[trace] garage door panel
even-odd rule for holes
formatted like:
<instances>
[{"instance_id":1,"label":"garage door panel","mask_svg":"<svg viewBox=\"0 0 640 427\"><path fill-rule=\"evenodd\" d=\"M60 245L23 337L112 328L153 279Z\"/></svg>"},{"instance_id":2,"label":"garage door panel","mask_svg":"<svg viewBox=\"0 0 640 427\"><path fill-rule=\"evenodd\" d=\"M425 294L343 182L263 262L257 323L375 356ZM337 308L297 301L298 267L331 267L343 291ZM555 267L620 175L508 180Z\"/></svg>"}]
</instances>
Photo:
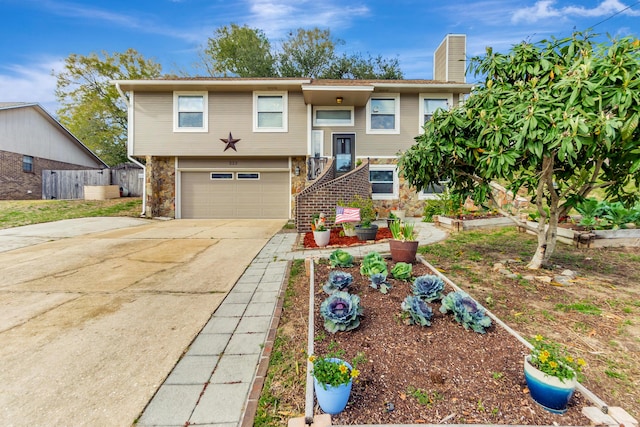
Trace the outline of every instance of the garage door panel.
<instances>
[{"instance_id":1,"label":"garage door panel","mask_svg":"<svg viewBox=\"0 0 640 427\"><path fill-rule=\"evenodd\" d=\"M255 180L210 180L210 172L194 172L182 171L181 176L181 186L180 190L182 218L241 218L245 219L258 218L289 218L289 181L287 172L260 172L259 179Z\"/></svg>"}]
</instances>

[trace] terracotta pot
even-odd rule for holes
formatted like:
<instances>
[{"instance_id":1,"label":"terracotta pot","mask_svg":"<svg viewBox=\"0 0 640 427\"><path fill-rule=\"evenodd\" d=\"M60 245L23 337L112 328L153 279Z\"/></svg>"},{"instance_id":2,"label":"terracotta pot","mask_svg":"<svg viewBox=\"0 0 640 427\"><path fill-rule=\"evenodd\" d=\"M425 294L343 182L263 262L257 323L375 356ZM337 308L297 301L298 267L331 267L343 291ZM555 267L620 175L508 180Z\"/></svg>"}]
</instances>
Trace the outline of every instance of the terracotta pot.
<instances>
[{"instance_id":1,"label":"terracotta pot","mask_svg":"<svg viewBox=\"0 0 640 427\"><path fill-rule=\"evenodd\" d=\"M391 239L393 240L389 240L390 249L392 260L395 262L400 262L411 263L415 262L418 245L419 241L407 241L395 240Z\"/></svg>"}]
</instances>

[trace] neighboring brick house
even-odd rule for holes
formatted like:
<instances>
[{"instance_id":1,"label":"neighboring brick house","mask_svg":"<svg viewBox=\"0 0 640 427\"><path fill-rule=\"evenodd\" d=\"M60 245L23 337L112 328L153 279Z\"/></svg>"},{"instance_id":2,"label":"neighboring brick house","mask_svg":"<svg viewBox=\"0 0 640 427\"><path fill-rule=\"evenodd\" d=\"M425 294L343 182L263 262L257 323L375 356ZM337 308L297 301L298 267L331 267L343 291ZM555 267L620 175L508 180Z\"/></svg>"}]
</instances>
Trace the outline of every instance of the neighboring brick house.
<instances>
[{"instance_id":1,"label":"neighboring brick house","mask_svg":"<svg viewBox=\"0 0 640 427\"><path fill-rule=\"evenodd\" d=\"M466 36L448 34L434 54L434 80L321 80L301 78L174 78L148 80L122 80L113 82L127 100L129 111L129 154L146 160L146 215L182 218L294 218L296 195L309 192L315 183L334 198L341 195L345 185L355 185L361 191L362 178L343 178L349 173L364 173L367 188L380 212L401 206L411 215L421 215L423 201L429 194L418 194L399 179L396 165L398 152L413 145L425 122L437 108L451 108L463 100L473 87L465 82ZM328 190L328 181L333 181L336 191ZM325 167L334 168L331 174L322 173ZM367 168L356 168L362 162Z\"/></svg>"},{"instance_id":2,"label":"neighboring brick house","mask_svg":"<svg viewBox=\"0 0 640 427\"><path fill-rule=\"evenodd\" d=\"M101 160L37 103L0 103L0 200L42 199L42 169L100 169L108 166Z\"/></svg>"}]
</instances>

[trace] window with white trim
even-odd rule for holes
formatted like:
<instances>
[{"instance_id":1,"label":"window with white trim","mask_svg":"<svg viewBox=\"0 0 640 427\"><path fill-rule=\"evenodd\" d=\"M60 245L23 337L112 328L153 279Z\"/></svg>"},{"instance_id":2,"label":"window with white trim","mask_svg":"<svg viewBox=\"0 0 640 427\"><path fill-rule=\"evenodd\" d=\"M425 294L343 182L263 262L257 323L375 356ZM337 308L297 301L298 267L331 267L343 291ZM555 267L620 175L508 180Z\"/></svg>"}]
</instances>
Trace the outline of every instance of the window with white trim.
<instances>
[{"instance_id":1,"label":"window with white trim","mask_svg":"<svg viewBox=\"0 0 640 427\"><path fill-rule=\"evenodd\" d=\"M253 103L254 115L253 132L288 132L288 120L287 116L288 104L288 98L286 90L279 92L254 92Z\"/></svg>"},{"instance_id":2,"label":"window with white trim","mask_svg":"<svg viewBox=\"0 0 640 427\"><path fill-rule=\"evenodd\" d=\"M208 132L208 92L174 92L173 104L174 110L174 117L173 124L174 132Z\"/></svg>"},{"instance_id":3,"label":"window with white trim","mask_svg":"<svg viewBox=\"0 0 640 427\"><path fill-rule=\"evenodd\" d=\"M367 133L372 134L400 134L400 94L384 94L386 95L372 96L369 100L366 109L366 119Z\"/></svg>"},{"instance_id":4,"label":"window with white trim","mask_svg":"<svg viewBox=\"0 0 640 427\"><path fill-rule=\"evenodd\" d=\"M382 200L397 199L399 195L399 182L397 172L397 167L393 165L370 165L369 170L369 179L372 189L372 199L377 200Z\"/></svg>"},{"instance_id":5,"label":"window with white trim","mask_svg":"<svg viewBox=\"0 0 640 427\"><path fill-rule=\"evenodd\" d=\"M354 126L354 107L350 106L344 107L314 107L313 124L315 126Z\"/></svg>"},{"instance_id":6,"label":"window with white trim","mask_svg":"<svg viewBox=\"0 0 640 427\"><path fill-rule=\"evenodd\" d=\"M233 180L233 173L229 172L211 172L210 177L211 180Z\"/></svg>"},{"instance_id":7,"label":"window with white trim","mask_svg":"<svg viewBox=\"0 0 640 427\"><path fill-rule=\"evenodd\" d=\"M431 119L436 110L441 109L449 110L453 104L453 94L419 94L419 132L422 133L424 124Z\"/></svg>"},{"instance_id":8,"label":"window with white trim","mask_svg":"<svg viewBox=\"0 0 640 427\"><path fill-rule=\"evenodd\" d=\"M237 172L236 176L238 180L259 180L260 178L260 173L258 172Z\"/></svg>"}]
</instances>

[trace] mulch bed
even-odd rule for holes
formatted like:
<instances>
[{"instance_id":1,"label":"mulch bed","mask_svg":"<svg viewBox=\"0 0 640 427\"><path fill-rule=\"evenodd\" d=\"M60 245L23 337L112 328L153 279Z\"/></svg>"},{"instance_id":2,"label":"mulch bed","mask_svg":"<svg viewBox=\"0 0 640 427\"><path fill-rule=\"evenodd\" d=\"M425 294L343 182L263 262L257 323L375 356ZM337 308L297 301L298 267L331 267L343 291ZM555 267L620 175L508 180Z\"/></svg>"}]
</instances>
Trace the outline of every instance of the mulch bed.
<instances>
[{"instance_id":1,"label":"mulch bed","mask_svg":"<svg viewBox=\"0 0 640 427\"><path fill-rule=\"evenodd\" d=\"M563 415L550 414L530 399L523 372L523 358L529 351L505 330L495 324L484 334L467 331L450 316L439 312L440 302L430 303L434 314L430 328L406 324L401 317L401 302L410 292L410 283L389 278L392 288L386 295L370 287L368 278L360 276L358 264L351 268L338 268L352 274L354 279L349 291L360 296L364 314L360 326L352 331L332 334L325 331L318 307L326 297L322 287L331 269L326 263L316 264L315 275L316 296L315 301L315 354L327 354L330 346L345 350L345 359L350 361L360 352L364 352L368 361L358 367L362 374L354 385L347 409L332 418L332 423L341 425L360 424L413 424L417 423L559 425L589 425L589 421L581 413L581 408L590 404L578 391L572 399L568 412ZM417 263L413 265L413 277L432 273L425 265ZM394 264L388 260L389 272ZM445 294L452 290L447 286Z\"/></svg>"},{"instance_id":2,"label":"mulch bed","mask_svg":"<svg viewBox=\"0 0 640 427\"><path fill-rule=\"evenodd\" d=\"M331 229L330 238L327 248L336 247L342 247L360 245L371 243L371 241L360 241L357 236L349 237L340 235L342 231L342 227ZM392 237L391 232L387 227L380 227L377 232L375 242L388 240ZM309 232L304 235L303 245L305 249L318 248L314 239L313 232Z\"/></svg>"}]
</instances>

